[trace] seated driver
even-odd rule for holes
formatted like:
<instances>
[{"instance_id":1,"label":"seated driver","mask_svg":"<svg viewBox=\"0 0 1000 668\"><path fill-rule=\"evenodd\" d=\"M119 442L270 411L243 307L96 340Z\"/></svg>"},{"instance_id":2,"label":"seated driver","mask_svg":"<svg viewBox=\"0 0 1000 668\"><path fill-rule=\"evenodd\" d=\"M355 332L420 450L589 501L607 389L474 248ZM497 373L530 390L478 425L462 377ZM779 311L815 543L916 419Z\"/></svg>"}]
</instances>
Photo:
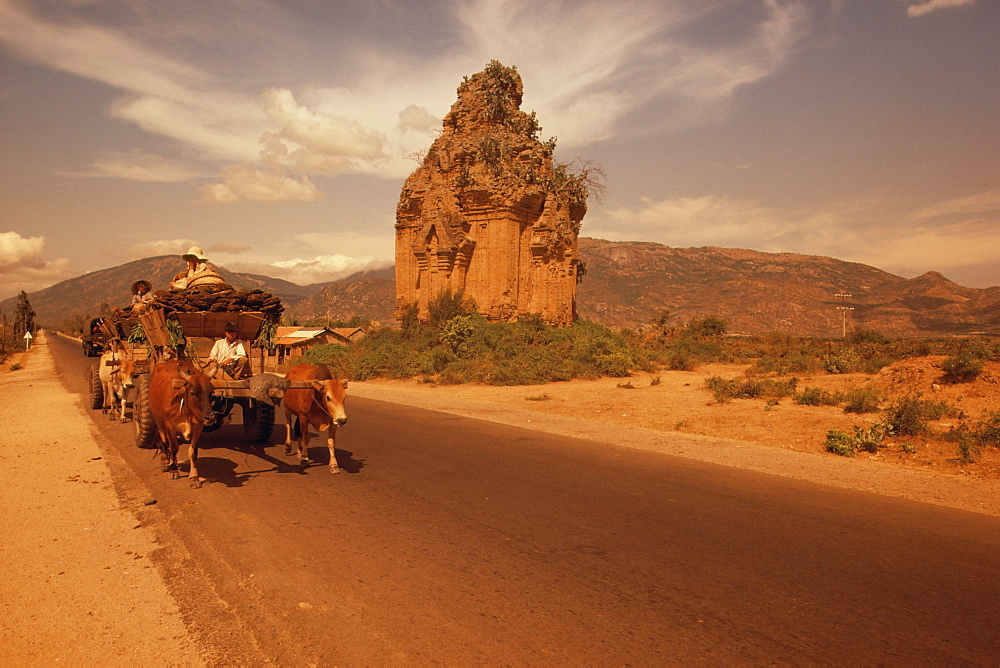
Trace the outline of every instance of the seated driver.
<instances>
[{"instance_id":1,"label":"seated driver","mask_svg":"<svg viewBox=\"0 0 1000 668\"><path fill-rule=\"evenodd\" d=\"M247 349L243 341L239 337L239 331L237 323L229 321L226 325L225 337L216 341L209 356L209 360L215 360L228 375L235 379L249 378L250 374L249 361Z\"/></svg>"}]
</instances>

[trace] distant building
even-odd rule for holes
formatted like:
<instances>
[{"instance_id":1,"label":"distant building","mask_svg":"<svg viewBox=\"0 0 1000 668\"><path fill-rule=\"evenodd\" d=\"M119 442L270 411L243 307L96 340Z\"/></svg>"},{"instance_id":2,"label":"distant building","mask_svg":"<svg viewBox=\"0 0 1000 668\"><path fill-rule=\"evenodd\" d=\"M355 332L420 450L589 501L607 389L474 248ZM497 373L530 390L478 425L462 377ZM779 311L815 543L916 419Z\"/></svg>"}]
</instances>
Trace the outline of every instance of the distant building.
<instances>
[{"instance_id":1,"label":"distant building","mask_svg":"<svg viewBox=\"0 0 1000 668\"><path fill-rule=\"evenodd\" d=\"M364 329L359 327L338 328L279 326L276 331L276 363L281 364L287 360L302 356L308 349L318 345L334 344L347 345L364 337L366 333Z\"/></svg>"}]
</instances>

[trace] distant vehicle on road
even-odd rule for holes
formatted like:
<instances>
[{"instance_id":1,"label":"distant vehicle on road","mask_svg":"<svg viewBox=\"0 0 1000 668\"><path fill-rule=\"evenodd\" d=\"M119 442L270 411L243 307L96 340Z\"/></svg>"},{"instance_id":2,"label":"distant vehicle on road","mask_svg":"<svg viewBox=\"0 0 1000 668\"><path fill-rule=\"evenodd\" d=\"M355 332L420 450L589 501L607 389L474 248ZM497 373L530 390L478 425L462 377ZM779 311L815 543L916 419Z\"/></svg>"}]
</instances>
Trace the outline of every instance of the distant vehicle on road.
<instances>
[{"instance_id":1,"label":"distant vehicle on road","mask_svg":"<svg viewBox=\"0 0 1000 668\"><path fill-rule=\"evenodd\" d=\"M100 327L101 318L95 318L90 321L87 329L82 336L82 347L84 356L91 357L100 356L108 349L106 338Z\"/></svg>"}]
</instances>

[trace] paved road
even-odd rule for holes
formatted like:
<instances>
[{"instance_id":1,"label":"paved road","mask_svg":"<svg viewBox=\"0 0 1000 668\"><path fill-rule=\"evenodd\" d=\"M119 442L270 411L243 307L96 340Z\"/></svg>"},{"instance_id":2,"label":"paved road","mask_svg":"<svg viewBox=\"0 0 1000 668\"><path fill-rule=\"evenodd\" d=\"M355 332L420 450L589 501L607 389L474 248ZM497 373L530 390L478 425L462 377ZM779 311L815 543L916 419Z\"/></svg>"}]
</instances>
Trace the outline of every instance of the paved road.
<instances>
[{"instance_id":1,"label":"paved road","mask_svg":"<svg viewBox=\"0 0 1000 668\"><path fill-rule=\"evenodd\" d=\"M170 527L204 573L205 582L255 640L262 656L288 664L615 665L812 663L909 665L917 663L996 665L1000 660L996 615L1000 607L1000 519L769 476L636 450L624 449L377 401L349 399L350 423L340 431L338 459L349 472L333 477L322 462L304 470L282 455L282 446L245 446L239 424L204 436L201 470L208 482L199 491L159 474L150 452L132 446L132 426L97 421L99 428L138 474ZM89 359L49 338L69 390L83 392L82 369ZM325 446L310 453L324 463Z\"/></svg>"}]
</instances>

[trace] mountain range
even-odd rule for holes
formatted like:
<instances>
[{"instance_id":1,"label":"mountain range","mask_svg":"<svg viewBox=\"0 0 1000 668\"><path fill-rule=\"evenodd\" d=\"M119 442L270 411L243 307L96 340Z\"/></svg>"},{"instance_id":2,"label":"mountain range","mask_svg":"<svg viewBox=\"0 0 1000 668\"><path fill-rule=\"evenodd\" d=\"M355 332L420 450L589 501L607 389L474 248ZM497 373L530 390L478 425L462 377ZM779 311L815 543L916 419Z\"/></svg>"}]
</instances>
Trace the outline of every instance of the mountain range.
<instances>
[{"instance_id":1,"label":"mountain range","mask_svg":"<svg viewBox=\"0 0 1000 668\"><path fill-rule=\"evenodd\" d=\"M845 328L866 327L890 336L935 336L979 333L1000 334L1000 286L981 289L959 286L933 270L910 280L870 266L827 257L711 247L675 248L651 242L615 242L580 237L578 250L586 269L577 294L578 316L614 327L642 327L663 320L676 325L695 317L715 316L727 322L732 333L755 334L777 331L803 335L840 336ZM362 272L337 281L303 286L263 275L218 270L229 283L240 289L258 288L283 298L286 322L316 319L348 320L352 318L392 322L395 293L393 267ZM114 307L129 304L131 284L142 277L163 290L183 265L175 254L143 259L76 277L27 295L40 323L53 326L74 315L97 315L105 304ZM13 313L17 298L0 301L0 313Z\"/></svg>"}]
</instances>

